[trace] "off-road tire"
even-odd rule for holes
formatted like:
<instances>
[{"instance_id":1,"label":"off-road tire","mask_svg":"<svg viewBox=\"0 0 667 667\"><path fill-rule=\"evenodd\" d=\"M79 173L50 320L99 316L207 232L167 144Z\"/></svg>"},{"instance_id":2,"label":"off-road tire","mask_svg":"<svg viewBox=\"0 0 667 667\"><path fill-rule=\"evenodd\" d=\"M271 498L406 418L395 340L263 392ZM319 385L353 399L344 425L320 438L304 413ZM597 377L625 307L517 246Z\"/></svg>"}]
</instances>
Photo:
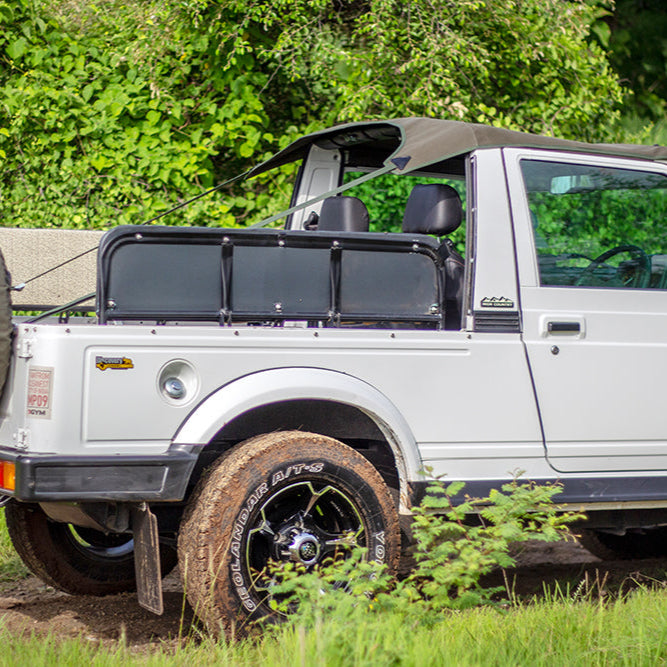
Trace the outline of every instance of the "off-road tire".
<instances>
[{"instance_id":1,"label":"off-road tire","mask_svg":"<svg viewBox=\"0 0 667 667\"><path fill-rule=\"evenodd\" d=\"M588 530L582 530L579 536L579 543L591 553L603 560L626 560L663 557L667 554L667 528L662 527L634 531L630 530L623 535L618 535L602 531Z\"/></svg>"},{"instance_id":2,"label":"off-road tire","mask_svg":"<svg viewBox=\"0 0 667 667\"><path fill-rule=\"evenodd\" d=\"M188 601L211 633L217 635L246 632L252 621L271 616L268 589L258 589L259 578L251 579L251 569L255 574L269 560L295 560L299 541L317 535L323 525L330 534L343 533L347 519L361 526L357 532L371 559L386 564L393 575L397 570L400 552L400 533L397 513L391 495L380 474L362 455L337 440L311 433L292 431L261 435L240 444L216 462L199 482L188 503L179 532L178 549L181 574ZM291 535L290 558L283 553L277 559L270 550L276 549L276 534ZM291 522L304 504L311 508L306 513L307 530L302 526L297 530ZM317 562L325 558L325 547L314 546ZM273 533L258 529L267 524ZM315 539L318 545L331 543ZM309 505L314 497L318 498L314 505Z\"/></svg>"},{"instance_id":3,"label":"off-road tire","mask_svg":"<svg viewBox=\"0 0 667 667\"><path fill-rule=\"evenodd\" d=\"M69 594L99 596L136 590L133 549L131 543L131 535L109 535L89 529L78 529L71 525L50 520L38 504L22 503L12 500L5 506L5 514L8 531L13 544L26 567L44 582ZM160 546L162 576L166 576L177 564L176 550L168 546Z\"/></svg>"},{"instance_id":4,"label":"off-road tire","mask_svg":"<svg viewBox=\"0 0 667 667\"><path fill-rule=\"evenodd\" d=\"M7 270L4 258L0 251L0 396L1 396L8 376L12 349L12 338L13 334L11 298L10 294L11 282L10 274Z\"/></svg>"}]
</instances>

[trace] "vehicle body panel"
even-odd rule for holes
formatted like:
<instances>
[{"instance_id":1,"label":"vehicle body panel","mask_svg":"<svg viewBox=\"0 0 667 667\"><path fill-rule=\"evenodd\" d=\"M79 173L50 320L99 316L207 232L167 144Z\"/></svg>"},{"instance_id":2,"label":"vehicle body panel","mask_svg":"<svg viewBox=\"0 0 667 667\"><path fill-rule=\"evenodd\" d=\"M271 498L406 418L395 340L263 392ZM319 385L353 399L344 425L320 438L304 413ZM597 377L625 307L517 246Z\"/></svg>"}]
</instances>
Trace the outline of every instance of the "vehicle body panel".
<instances>
[{"instance_id":1,"label":"vehicle body panel","mask_svg":"<svg viewBox=\"0 0 667 667\"><path fill-rule=\"evenodd\" d=\"M534 159L667 173L665 166L640 161L533 151L522 149L504 149L518 245L523 251L519 269L525 342L535 382L550 464L560 472L667 470L667 414L664 410L664 378L667 371L667 291L659 289L615 289L611 288L540 286L529 215L519 165L521 159ZM548 331L553 323L575 323L574 331Z\"/></svg>"}]
</instances>

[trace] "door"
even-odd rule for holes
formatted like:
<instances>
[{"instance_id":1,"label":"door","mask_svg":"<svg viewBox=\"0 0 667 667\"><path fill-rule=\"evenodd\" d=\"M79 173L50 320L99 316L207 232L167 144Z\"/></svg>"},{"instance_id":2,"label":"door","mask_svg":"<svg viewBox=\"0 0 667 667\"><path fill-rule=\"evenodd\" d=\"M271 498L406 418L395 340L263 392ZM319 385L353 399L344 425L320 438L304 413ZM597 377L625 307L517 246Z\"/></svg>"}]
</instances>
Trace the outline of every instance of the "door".
<instances>
[{"instance_id":1,"label":"door","mask_svg":"<svg viewBox=\"0 0 667 667\"><path fill-rule=\"evenodd\" d=\"M549 462L558 472L666 470L667 460L667 169L655 163L514 149L505 152L518 252L524 340L535 385Z\"/></svg>"}]
</instances>

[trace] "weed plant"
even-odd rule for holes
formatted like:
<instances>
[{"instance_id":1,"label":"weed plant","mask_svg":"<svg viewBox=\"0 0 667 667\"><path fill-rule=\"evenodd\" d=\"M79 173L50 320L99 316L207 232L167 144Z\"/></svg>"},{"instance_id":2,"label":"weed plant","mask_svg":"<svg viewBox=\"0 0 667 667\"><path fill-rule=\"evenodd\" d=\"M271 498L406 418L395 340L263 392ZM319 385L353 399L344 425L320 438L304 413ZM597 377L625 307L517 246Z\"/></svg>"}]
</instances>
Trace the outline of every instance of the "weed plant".
<instances>
[{"instance_id":1,"label":"weed plant","mask_svg":"<svg viewBox=\"0 0 667 667\"><path fill-rule=\"evenodd\" d=\"M477 499L466 497L463 503L454 503L463 490L463 482L444 485L437 479L428 488L424 500L414 513L413 528L415 569L404 579L395 583L384 565L366 560L364 549L353 550L351 557L335 559L309 571L293 563L275 565L272 574L276 583L272 604L277 613L289 616L290 623L307 628L326 623L327 618L344 618L357 625L370 615L385 615L390 613L402 623L407 621L431 624L438 621L444 611L496 604L503 600L504 587L485 587L481 579L495 569L515 566L512 546L528 540L556 541L570 536L569 524L583 517L579 514L559 511L552 499L561 489L555 484L539 485L516 478L485 498Z\"/></svg>"},{"instance_id":2,"label":"weed plant","mask_svg":"<svg viewBox=\"0 0 667 667\"><path fill-rule=\"evenodd\" d=\"M573 515L559 513L552 500L559 488L521 483L517 480L483 500L468 500L455 508L453 499L461 490L461 484L433 487L414 517L416 570L404 580L395 584L381 566L365 561L363 551L305 574L288 565L281 569L282 583L276 587L276 607L291 612L284 623L256 628L252 638L222 642L196 633L181 642L138 647L129 646L123 641L104 645L89 638L35 637L13 634L0 627L0 667L88 664L92 667L123 665L227 665L236 667L262 665L307 665L311 667L401 665L503 665L560 666L658 665L667 662L667 600L664 583L661 590L638 589L611 599L604 595L605 580L585 581L573 590L557 588L531 603L502 602L511 592L483 588L481 576L492 568L514 565L512 544L529 539L548 540L565 539ZM0 547L11 550L5 531Z\"/></svg>"}]
</instances>

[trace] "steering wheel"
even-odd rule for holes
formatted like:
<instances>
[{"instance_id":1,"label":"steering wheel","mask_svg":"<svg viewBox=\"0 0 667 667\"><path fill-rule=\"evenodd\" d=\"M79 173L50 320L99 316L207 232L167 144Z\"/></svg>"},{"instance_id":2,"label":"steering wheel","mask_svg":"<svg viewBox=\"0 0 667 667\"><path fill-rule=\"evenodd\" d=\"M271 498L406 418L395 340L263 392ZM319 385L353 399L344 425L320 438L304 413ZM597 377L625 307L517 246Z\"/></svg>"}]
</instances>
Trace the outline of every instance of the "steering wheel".
<instances>
[{"instance_id":1,"label":"steering wheel","mask_svg":"<svg viewBox=\"0 0 667 667\"><path fill-rule=\"evenodd\" d=\"M630 254L632 258L637 264L637 268L629 277L625 277L619 273L619 269L615 267L607 267L614 270L614 275L606 279L608 282L612 277L619 279L623 287L632 287L637 288L648 287L651 274L651 261L648 255L638 246L628 244L614 247L606 251L591 261L589 265L585 267L574 284L577 286L585 285L585 281L600 267L606 263L609 259L618 254L626 252Z\"/></svg>"}]
</instances>

